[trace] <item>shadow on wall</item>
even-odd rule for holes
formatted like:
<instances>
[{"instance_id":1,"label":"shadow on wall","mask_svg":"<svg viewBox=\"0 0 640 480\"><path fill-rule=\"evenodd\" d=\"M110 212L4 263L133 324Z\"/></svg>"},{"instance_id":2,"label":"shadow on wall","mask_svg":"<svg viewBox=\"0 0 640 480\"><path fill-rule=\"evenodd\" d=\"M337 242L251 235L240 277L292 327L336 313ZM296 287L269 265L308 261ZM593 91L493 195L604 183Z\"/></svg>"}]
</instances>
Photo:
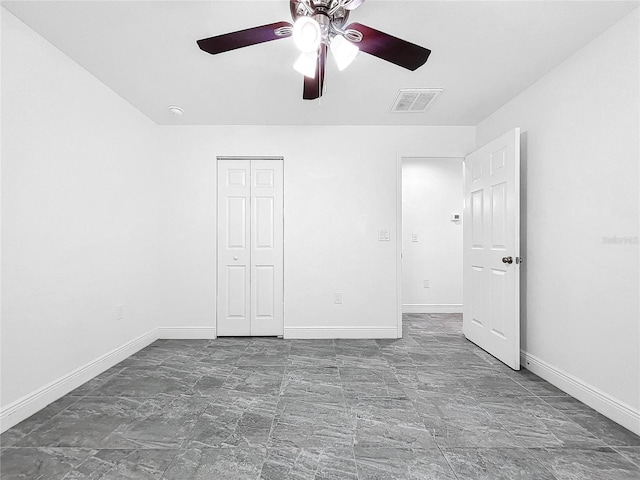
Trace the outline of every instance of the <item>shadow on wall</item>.
<instances>
[{"instance_id":1,"label":"shadow on wall","mask_svg":"<svg viewBox=\"0 0 640 480\"><path fill-rule=\"evenodd\" d=\"M520 172L520 255L524 260L520 266L520 323L521 351L528 351L527 344L527 271L528 265L527 242L527 168L528 164L527 153L527 131L522 131L520 138L520 157L521 161Z\"/></svg>"}]
</instances>

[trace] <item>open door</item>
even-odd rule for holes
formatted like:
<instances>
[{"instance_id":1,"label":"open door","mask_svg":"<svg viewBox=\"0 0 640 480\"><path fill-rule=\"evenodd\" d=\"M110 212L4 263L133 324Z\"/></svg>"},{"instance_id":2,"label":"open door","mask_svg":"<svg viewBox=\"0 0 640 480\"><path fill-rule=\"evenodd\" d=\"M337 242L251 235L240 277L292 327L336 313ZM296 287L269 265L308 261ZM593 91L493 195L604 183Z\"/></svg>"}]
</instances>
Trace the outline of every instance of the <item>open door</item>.
<instances>
[{"instance_id":1,"label":"open door","mask_svg":"<svg viewBox=\"0 0 640 480\"><path fill-rule=\"evenodd\" d=\"M519 316L520 230L520 129L516 128L465 157L464 169L463 268L463 330L465 337L513 369L520 370L520 320Z\"/></svg>"}]
</instances>

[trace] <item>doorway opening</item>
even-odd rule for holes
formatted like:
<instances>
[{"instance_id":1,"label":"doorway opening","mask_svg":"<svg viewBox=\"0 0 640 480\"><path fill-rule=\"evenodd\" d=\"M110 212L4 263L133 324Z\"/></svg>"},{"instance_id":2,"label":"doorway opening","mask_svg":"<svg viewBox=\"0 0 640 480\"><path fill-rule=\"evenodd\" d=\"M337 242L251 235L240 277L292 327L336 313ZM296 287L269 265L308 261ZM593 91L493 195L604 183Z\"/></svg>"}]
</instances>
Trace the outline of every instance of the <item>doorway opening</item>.
<instances>
[{"instance_id":1,"label":"doorway opening","mask_svg":"<svg viewBox=\"0 0 640 480\"><path fill-rule=\"evenodd\" d=\"M434 174L421 174L423 168L438 173L438 160L413 156L398 156L397 169L397 275L398 337L402 337L402 312L447 313L462 308L463 336L516 371L520 368L520 265L523 260L520 254L520 128L515 128L456 161L455 171L462 172L462 194L453 206L456 211L462 202L462 221L455 210L447 214L436 208L435 213L427 214L428 208L441 206L447 208L445 199L432 199L423 196L424 192L439 186ZM428 291L436 285L430 277L435 276L438 283L446 272L456 272L462 282L449 292L457 292L457 302L445 301L446 296L436 297L435 288L432 294L420 292L419 286ZM441 228L441 220L448 215L448 222L465 225L458 232L462 240L447 240L447 230ZM412 248L414 243L420 244L420 222L427 219L426 226L432 230L426 236L433 248ZM449 253L444 249L461 245L462 253ZM442 158L442 165L452 165L452 159ZM453 200L460 194L460 187L455 187ZM414 182L418 185L415 191L410 190Z\"/></svg>"},{"instance_id":2,"label":"doorway opening","mask_svg":"<svg viewBox=\"0 0 640 480\"><path fill-rule=\"evenodd\" d=\"M400 287L401 313L408 314L443 313L462 313L462 284L463 233L462 226L463 200L463 158L403 156L400 160L401 178L400 232L401 236L401 283Z\"/></svg>"}]
</instances>

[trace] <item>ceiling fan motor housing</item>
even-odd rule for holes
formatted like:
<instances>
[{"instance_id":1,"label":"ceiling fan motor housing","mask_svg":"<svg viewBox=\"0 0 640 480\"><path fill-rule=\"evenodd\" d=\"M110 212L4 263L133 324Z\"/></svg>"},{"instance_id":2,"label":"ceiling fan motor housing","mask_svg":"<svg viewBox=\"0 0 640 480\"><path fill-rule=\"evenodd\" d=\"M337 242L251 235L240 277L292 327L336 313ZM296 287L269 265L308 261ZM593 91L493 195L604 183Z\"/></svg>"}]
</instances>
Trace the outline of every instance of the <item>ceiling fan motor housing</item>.
<instances>
[{"instance_id":1,"label":"ceiling fan motor housing","mask_svg":"<svg viewBox=\"0 0 640 480\"><path fill-rule=\"evenodd\" d=\"M291 14L294 21L301 17L306 16L310 17L317 21L321 28L323 36L324 43L327 43L336 32L331 28L334 26L341 29L346 23L349 16L349 11L342 7L339 0L291 0L290 5Z\"/></svg>"}]
</instances>

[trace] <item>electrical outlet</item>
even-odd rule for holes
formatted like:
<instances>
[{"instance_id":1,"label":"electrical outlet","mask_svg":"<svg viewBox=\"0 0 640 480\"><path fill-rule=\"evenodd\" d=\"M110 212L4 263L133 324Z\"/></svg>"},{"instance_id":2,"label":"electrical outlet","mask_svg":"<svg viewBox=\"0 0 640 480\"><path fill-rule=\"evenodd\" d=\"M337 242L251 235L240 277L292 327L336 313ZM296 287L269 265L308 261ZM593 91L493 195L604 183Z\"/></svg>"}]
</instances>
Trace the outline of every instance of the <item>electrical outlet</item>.
<instances>
[{"instance_id":1,"label":"electrical outlet","mask_svg":"<svg viewBox=\"0 0 640 480\"><path fill-rule=\"evenodd\" d=\"M343 294L341 293L334 293L334 304L342 304L343 302Z\"/></svg>"},{"instance_id":2,"label":"electrical outlet","mask_svg":"<svg viewBox=\"0 0 640 480\"><path fill-rule=\"evenodd\" d=\"M424 280L424 288L430 288L430 280Z\"/></svg>"},{"instance_id":3,"label":"electrical outlet","mask_svg":"<svg viewBox=\"0 0 640 480\"><path fill-rule=\"evenodd\" d=\"M116 308L116 319L119 320L124 318L124 309L123 305L116 305L115 310Z\"/></svg>"}]
</instances>

